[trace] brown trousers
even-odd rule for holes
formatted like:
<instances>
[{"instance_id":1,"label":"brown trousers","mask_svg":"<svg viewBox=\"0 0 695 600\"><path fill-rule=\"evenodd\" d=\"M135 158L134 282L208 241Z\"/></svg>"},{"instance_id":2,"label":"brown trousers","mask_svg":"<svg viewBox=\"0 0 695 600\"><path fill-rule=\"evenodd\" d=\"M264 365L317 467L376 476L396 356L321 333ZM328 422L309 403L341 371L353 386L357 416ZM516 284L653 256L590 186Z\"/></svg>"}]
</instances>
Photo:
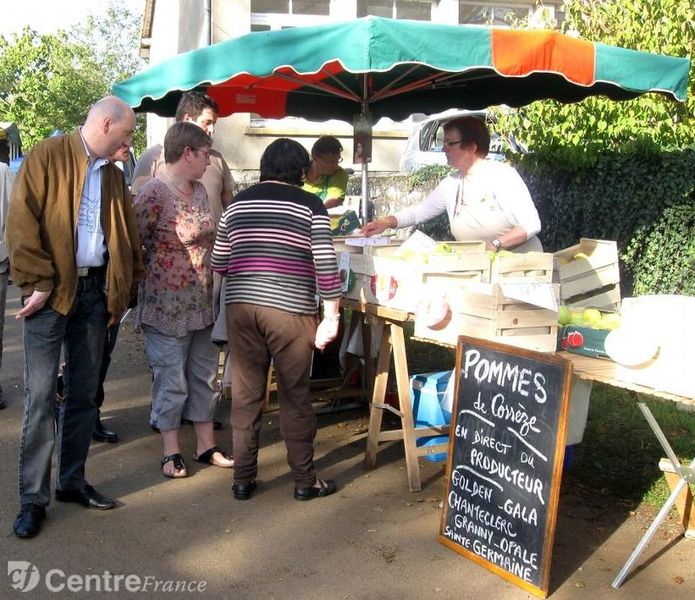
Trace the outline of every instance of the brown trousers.
<instances>
[{"instance_id":1,"label":"brown trousers","mask_svg":"<svg viewBox=\"0 0 695 600\"><path fill-rule=\"evenodd\" d=\"M280 409L280 430L286 445L288 461L296 487L311 487L316 481L313 443L316 432L316 418L310 399L310 374L312 350L317 324L317 316L294 314L272 308L249 304L228 304L226 308L228 339L232 369L232 401L231 416L233 436L234 476L235 483L248 483L256 479L262 404L264 399L271 356L276 377Z\"/></svg>"}]
</instances>

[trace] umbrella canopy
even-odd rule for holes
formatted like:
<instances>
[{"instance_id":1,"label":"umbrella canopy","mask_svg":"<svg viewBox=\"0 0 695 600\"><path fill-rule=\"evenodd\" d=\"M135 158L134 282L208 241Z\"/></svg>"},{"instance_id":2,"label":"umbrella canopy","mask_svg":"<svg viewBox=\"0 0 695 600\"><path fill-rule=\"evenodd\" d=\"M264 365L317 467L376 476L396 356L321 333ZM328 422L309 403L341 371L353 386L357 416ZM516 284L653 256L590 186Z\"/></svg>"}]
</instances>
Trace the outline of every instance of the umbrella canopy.
<instances>
[{"instance_id":1,"label":"umbrella canopy","mask_svg":"<svg viewBox=\"0 0 695 600\"><path fill-rule=\"evenodd\" d=\"M318 120L336 118L351 122L356 114L369 112L374 119L385 116L400 120L415 112L435 113L451 107L477 109L499 104L519 107L539 99L551 98L563 102L575 102L599 93L615 100L627 100L647 92L659 92L677 100L685 100L690 60L651 54L576 39L551 31L511 30L367 17L347 22L274 31L253 33L180 55L148 69L113 87L114 93L136 109L172 117L182 91L204 89L220 105L220 117L237 112L253 112L269 118L296 116Z\"/></svg>"}]
</instances>

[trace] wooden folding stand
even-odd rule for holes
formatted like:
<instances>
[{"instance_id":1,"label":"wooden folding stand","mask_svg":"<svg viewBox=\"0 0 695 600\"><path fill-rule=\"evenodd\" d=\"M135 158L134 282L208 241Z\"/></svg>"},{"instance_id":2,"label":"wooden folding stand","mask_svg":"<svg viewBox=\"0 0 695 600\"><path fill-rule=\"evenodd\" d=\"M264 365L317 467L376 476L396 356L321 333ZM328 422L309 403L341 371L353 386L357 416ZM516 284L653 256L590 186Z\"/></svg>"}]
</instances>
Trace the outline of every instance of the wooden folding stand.
<instances>
[{"instance_id":1,"label":"wooden folding stand","mask_svg":"<svg viewBox=\"0 0 695 600\"><path fill-rule=\"evenodd\" d=\"M446 451L447 447L446 443L436 445L417 447L416 440L419 436L448 435L449 425L437 426L416 427L410 398L410 384L405 345L404 323L414 320L412 313L379 305L364 303L355 300L343 299L341 305L353 311L353 319L357 314L362 314L377 322L383 323L384 328L375 370L365 460L365 467L372 470L375 466L380 443L403 440L409 488L413 493L422 489L418 460L418 456ZM400 410L385 403L390 364L392 355L394 366ZM381 431L384 410L388 410L399 417L401 421L401 429ZM365 342L366 363L370 358L370 345Z\"/></svg>"}]
</instances>

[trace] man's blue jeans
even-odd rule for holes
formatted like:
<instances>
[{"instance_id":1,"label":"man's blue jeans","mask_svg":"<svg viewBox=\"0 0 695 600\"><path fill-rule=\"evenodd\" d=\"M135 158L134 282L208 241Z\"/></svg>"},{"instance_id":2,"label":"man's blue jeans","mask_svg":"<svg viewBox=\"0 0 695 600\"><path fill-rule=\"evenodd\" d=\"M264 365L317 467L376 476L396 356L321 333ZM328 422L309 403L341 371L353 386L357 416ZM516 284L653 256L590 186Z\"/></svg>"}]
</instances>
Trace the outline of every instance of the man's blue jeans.
<instances>
[{"instance_id":1,"label":"man's blue jeans","mask_svg":"<svg viewBox=\"0 0 695 600\"><path fill-rule=\"evenodd\" d=\"M103 276L79 278L77 294L70 313L66 317L47 306L24 321L25 379L26 396L19 456L19 487L21 504L32 503L44 506L50 503L50 482L51 460L55 439L54 407L58 372L62 349L64 353L64 400L61 407L58 431L57 490L79 490L85 485L85 465L97 410L94 400L97 389L107 323L107 314L103 289Z\"/></svg>"}]
</instances>

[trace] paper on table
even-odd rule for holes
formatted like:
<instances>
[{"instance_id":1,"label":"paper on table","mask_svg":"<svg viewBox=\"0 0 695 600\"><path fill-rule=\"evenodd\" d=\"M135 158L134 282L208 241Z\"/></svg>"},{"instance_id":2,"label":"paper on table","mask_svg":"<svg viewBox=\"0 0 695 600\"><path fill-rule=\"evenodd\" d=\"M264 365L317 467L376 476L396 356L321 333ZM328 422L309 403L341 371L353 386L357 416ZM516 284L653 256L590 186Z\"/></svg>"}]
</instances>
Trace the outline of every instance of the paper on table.
<instances>
[{"instance_id":1,"label":"paper on table","mask_svg":"<svg viewBox=\"0 0 695 600\"><path fill-rule=\"evenodd\" d=\"M348 236L344 238L345 245L358 246L382 246L390 244L390 238L386 236L358 237Z\"/></svg>"},{"instance_id":2,"label":"paper on table","mask_svg":"<svg viewBox=\"0 0 695 600\"><path fill-rule=\"evenodd\" d=\"M531 283L501 283L500 288L505 297L515 300L521 301L529 304L550 310L557 311L559 307L557 299L555 295L553 285L549 283L541 283L533 282Z\"/></svg>"}]
</instances>

